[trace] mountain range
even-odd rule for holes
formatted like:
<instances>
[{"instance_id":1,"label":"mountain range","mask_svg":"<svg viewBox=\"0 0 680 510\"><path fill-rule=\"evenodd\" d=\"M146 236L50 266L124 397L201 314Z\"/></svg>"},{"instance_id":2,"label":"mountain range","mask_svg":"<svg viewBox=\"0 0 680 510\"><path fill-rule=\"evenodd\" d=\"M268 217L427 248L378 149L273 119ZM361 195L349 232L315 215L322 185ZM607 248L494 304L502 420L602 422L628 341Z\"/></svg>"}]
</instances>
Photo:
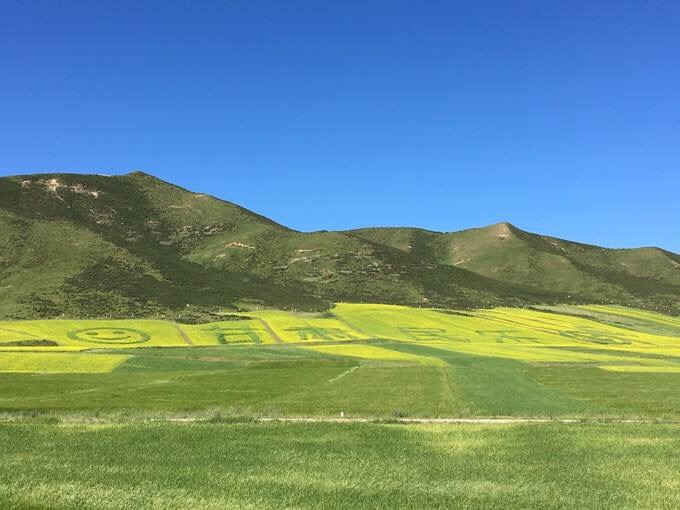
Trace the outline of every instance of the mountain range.
<instances>
[{"instance_id":1,"label":"mountain range","mask_svg":"<svg viewBox=\"0 0 680 510\"><path fill-rule=\"evenodd\" d=\"M368 228L345 231L298 232L237 205L205 194L191 192L140 171L118 176L71 174L36 174L0 178L0 319L67 317L182 317L186 320L200 320L220 312L266 307L314 311L326 310L339 301L387 303L459 309L565 303L613 303L680 314L680 255L659 248L609 249L526 232L508 223L447 233L411 228Z\"/></svg>"}]
</instances>

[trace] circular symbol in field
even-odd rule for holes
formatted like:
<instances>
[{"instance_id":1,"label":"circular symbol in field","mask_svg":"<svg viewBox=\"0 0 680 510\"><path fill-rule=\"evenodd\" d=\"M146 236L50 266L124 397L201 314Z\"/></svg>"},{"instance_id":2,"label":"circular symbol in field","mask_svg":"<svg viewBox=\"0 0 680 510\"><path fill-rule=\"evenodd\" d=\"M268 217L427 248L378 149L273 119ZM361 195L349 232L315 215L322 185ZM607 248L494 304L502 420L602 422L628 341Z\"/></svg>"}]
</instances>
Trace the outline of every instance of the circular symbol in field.
<instances>
[{"instance_id":1,"label":"circular symbol in field","mask_svg":"<svg viewBox=\"0 0 680 510\"><path fill-rule=\"evenodd\" d=\"M129 328L107 327L100 327L96 328L90 328L68 331L68 336L72 339L82 341L107 344L130 344L147 342L150 338L150 335L140 330Z\"/></svg>"}]
</instances>

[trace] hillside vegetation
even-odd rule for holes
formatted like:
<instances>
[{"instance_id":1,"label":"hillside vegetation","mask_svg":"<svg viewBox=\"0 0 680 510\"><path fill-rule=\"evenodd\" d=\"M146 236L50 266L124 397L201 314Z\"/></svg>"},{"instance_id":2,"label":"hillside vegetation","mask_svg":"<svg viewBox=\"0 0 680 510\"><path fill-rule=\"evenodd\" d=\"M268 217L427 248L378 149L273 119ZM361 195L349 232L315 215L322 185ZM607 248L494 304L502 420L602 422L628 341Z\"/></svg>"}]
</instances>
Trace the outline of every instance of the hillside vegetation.
<instances>
[{"instance_id":1,"label":"hillside vegetation","mask_svg":"<svg viewBox=\"0 0 680 510\"><path fill-rule=\"evenodd\" d=\"M184 322L218 320L217 311L263 308L319 311L338 301L367 302L466 309L499 306L554 305L560 303L616 303L677 313L680 308L680 256L658 249L608 250L526 233L506 224L448 234L412 229L369 229L347 232L297 232L243 208L204 194L190 192L141 172L118 176L46 174L0 178L0 234L4 241L0 257L0 319L73 318L157 318L181 316Z\"/></svg>"},{"instance_id":2,"label":"hillside vegetation","mask_svg":"<svg viewBox=\"0 0 680 510\"><path fill-rule=\"evenodd\" d=\"M677 314L680 292L680 256L659 248L609 249L526 232L508 223L504 222L490 226L449 233L442 233L410 228L372 228L349 231L350 235L370 240L413 254L431 262L465 269L498 281L527 286L536 290L550 289L563 295L571 302L603 302L657 309Z\"/></svg>"}]
</instances>

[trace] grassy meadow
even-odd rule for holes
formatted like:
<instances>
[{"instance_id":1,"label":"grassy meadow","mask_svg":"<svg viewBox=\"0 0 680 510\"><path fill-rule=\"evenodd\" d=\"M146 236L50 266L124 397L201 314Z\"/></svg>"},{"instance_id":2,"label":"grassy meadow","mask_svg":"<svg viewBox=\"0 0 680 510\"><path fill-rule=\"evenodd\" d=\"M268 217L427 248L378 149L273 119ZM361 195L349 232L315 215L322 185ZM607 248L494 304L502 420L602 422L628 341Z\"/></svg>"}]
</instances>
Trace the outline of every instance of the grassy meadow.
<instances>
[{"instance_id":1,"label":"grassy meadow","mask_svg":"<svg viewBox=\"0 0 680 510\"><path fill-rule=\"evenodd\" d=\"M677 508L680 504L680 456L680 437L677 426L654 424L587 425L537 424L443 426L439 425L230 423L170 424L166 423L61 425L20 423L0 425L0 448L3 453L0 474L0 499L6 509L50 508L127 509L263 509L484 508L550 509L571 508Z\"/></svg>"},{"instance_id":2,"label":"grassy meadow","mask_svg":"<svg viewBox=\"0 0 680 510\"><path fill-rule=\"evenodd\" d=\"M258 508L677 508L680 504L680 461L675 453L680 443L680 319L655 313L612 306L555 306L538 309L438 310L386 305L339 304L329 312L316 314L261 310L220 322L190 325L164 321L22 321L0 323L0 502L7 509ZM488 418L509 417L513 423L405 424L409 418ZM306 418L312 422L283 423L283 418Z\"/></svg>"}]
</instances>

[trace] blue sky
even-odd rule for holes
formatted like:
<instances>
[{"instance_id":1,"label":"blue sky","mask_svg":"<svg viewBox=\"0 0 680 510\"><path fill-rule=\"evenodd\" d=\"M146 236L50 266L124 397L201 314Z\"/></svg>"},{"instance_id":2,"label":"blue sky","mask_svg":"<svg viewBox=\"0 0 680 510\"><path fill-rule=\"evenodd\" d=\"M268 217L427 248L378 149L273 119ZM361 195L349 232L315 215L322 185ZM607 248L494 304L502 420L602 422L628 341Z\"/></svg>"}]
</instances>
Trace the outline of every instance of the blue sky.
<instances>
[{"instance_id":1,"label":"blue sky","mask_svg":"<svg viewBox=\"0 0 680 510\"><path fill-rule=\"evenodd\" d=\"M213 193L299 230L338 229L380 225L413 226L449 231L507 220L527 230L614 247L659 245L680 253L680 4L676 1L293 1L24 1L4 0L0 5L0 175L54 171L120 173L140 169L193 190Z\"/></svg>"}]
</instances>

